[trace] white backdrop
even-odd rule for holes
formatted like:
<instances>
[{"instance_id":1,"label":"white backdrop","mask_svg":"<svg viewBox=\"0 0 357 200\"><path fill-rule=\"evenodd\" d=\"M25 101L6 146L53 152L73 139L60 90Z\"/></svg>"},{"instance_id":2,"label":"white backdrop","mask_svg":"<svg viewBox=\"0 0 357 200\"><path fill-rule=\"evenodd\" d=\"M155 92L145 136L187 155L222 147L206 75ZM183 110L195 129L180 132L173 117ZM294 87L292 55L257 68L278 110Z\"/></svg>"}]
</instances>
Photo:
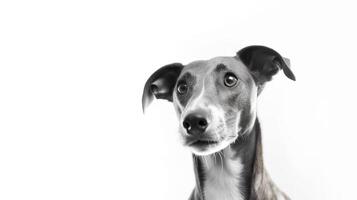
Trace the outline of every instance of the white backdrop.
<instances>
[{"instance_id":1,"label":"white backdrop","mask_svg":"<svg viewBox=\"0 0 357 200\"><path fill-rule=\"evenodd\" d=\"M0 1L0 199L74 199L187 199L194 186L193 170L190 153L179 144L176 118L173 107L169 102L155 101L144 116L141 111L141 93L145 82L152 72L165 64L176 62L188 63L195 60L221 56L233 56L239 49L251 44L259 44L271 47L290 59L297 81L290 81L281 73L268 84L259 99L258 109L263 131L263 142L266 165L276 183L294 199L355 199L355 181L357 177L356 142L356 82L356 5L351 1L288 1L284 0L264 1L222 1L218 3L211 1L70 1Z\"/></svg>"}]
</instances>

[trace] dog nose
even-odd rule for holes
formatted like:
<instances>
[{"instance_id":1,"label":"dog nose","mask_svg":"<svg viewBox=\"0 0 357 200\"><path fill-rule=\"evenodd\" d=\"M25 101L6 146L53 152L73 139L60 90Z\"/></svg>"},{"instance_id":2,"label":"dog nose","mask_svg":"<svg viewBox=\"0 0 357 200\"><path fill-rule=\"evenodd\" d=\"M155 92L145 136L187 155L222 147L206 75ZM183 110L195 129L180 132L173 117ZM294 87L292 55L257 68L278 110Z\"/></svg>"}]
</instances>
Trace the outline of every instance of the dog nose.
<instances>
[{"instance_id":1,"label":"dog nose","mask_svg":"<svg viewBox=\"0 0 357 200\"><path fill-rule=\"evenodd\" d=\"M206 129L208 125L208 123L206 119L201 115L197 114L188 114L190 115L186 116L183 122L183 126L186 130L186 132L190 135L203 134Z\"/></svg>"}]
</instances>

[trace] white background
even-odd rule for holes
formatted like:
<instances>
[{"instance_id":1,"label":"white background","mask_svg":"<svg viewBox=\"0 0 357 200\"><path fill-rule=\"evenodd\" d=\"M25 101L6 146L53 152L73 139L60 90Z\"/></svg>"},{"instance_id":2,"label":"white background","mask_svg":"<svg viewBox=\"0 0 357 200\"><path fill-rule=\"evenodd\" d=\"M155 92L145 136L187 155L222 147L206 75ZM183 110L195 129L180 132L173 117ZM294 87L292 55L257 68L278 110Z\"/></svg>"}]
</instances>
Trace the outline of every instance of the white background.
<instances>
[{"instance_id":1,"label":"white background","mask_svg":"<svg viewBox=\"0 0 357 200\"><path fill-rule=\"evenodd\" d=\"M0 200L19 199L106 199L187 199L194 186L193 171L190 152L179 144L177 130L178 125L172 104L164 101L155 101L144 116L141 111L141 96L144 83L154 70L168 63L179 62L186 64L197 59L207 59L217 56L233 56L239 49L251 44L259 44L271 47L290 59L297 81L293 82L280 73L266 87L259 99L258 111L263 131L263 142L266 166L276 183L294 199L356 199L357 162L356 95L356 81L357 8L352 1L255 1L163 1L1 1L0 6Z\"/></svg>"}]
</instances>

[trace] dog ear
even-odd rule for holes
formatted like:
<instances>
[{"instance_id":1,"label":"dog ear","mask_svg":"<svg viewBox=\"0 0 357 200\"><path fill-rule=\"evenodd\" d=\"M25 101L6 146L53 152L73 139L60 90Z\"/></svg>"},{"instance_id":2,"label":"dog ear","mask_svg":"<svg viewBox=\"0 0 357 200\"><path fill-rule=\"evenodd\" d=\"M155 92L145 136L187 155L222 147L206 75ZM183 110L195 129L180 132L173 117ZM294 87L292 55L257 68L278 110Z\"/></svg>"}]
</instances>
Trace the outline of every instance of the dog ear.
<instances>
[{"instance_id":1,"label":"dog ear","mask_svg":"<svg viewBox=\"0 0 357 200\"><path fill-rule=\"evenodd\" d=\"M142 98L142 108L144 113L146 111L145 110L153 100L154 96L158 99L165 99L171 102L173 101L172 96L173 92L177 79L179 76L183 67L185 67L180 63L174 63L172 64L166 65L162 67L153 73L146 82L145 86L144 87Z\"/></svg>"},{"instance_id":2,"label":"dog ear","mask_svg":"<svg viewBox=\"0 0 357 200\"><path fill-rule=\"evenodd\" d=\"M281 68L285 75L290 79L296 81L295 77L293 73L290 69L290 63L289 59L283 57L273 49L263 46L249 46L240 50L237 55L243 63L247 66L254 78L258 85L262 85L266 82L271 80L273 75L277 74L277 73Z\"/></svg>"}]
</instances>

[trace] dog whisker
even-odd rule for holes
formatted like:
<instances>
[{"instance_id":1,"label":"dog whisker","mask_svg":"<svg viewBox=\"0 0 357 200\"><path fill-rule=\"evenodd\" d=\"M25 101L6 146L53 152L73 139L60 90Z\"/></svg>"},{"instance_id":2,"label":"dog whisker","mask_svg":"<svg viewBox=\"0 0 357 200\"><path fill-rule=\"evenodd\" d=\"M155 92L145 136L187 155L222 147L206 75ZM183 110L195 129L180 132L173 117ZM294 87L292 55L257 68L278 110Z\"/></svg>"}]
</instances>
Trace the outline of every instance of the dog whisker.
<instances>
[{"instance_id":1,"label":"dog whisker","mask_svg":"<svg viewBox=\"0 0 357 200\"><path fill-rule=\"evenodd\" d=\"M221 169L223 173L224 163L221 153L223 152L220 152L222 151L218 152L218 154L221 160Z\"/></svg>"}]
</instances>

